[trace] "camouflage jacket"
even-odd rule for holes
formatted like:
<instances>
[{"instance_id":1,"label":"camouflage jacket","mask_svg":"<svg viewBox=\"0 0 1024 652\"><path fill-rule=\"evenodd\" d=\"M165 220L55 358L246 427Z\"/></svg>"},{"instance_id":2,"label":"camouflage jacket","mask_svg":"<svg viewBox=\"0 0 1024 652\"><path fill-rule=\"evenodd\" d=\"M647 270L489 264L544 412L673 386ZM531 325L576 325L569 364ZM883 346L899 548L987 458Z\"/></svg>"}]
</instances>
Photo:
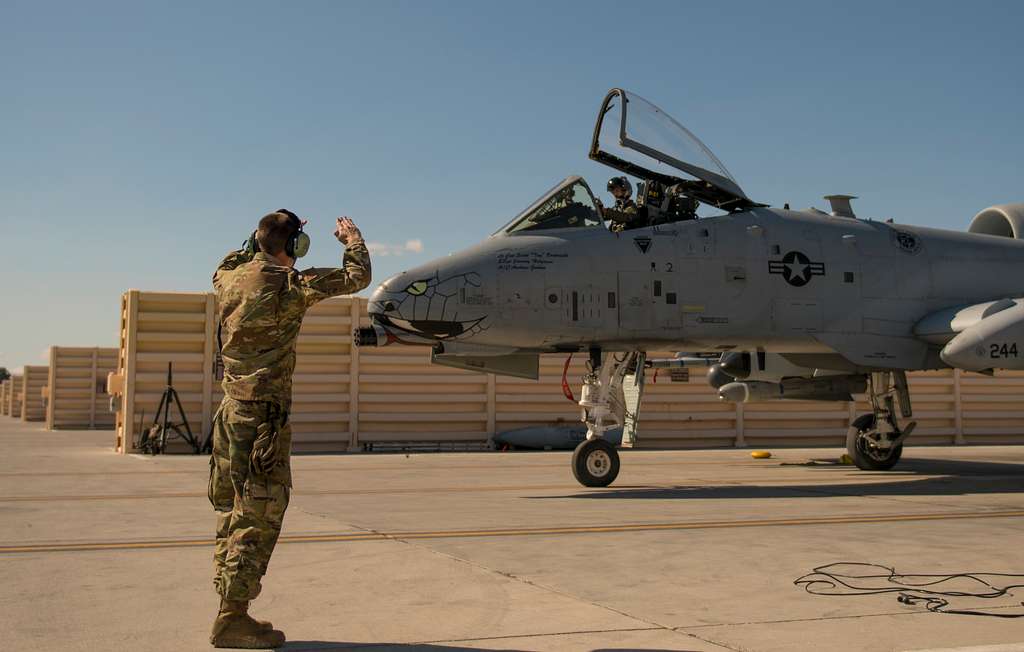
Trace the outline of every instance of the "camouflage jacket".
<instances>
[{"instance_id":1,"label":"camouflage jacket","mask_svg":"<svg viewBox=\"0 0 1024 652\"><path fill-rule=\"evenodd\" d=\"M637 205L634 200L630 198L624 199L617 199L614 206L614 209L623 213L633 214L637 213Z\"/></svg>"},{"instance_id":2,"label":"camouflage jacket","mask_svg":"<svg viewBox=\"0 0 1024 652\"><path fill-rule=\"evenodd\" d=\"M617 199L613 208L604 210L605 219L611 222L611 230L618 232L628 228L635 228L638 226L642 226L636 203L631 199Z\"/></svg>"},{"instance_id":3,"label":"camouflage jacket","mask_svg":"<svg viewBox=\"0 0 1024 652\"><path fill-rule=\"evenodd\" d=\"M213 277L219 312L219 339L224 366L223 388L226 395L237 400L275 402L287 410L290 406L297 336L306 310L316 303L329 297L357 292L369 284L371 276L369 254L364 242L356 241L347 245L341 268L312 268L301 272L278 264L272 257L264 253L250 254L243 251L232 252L223 259Z\"/></svg>"}]
</instances>

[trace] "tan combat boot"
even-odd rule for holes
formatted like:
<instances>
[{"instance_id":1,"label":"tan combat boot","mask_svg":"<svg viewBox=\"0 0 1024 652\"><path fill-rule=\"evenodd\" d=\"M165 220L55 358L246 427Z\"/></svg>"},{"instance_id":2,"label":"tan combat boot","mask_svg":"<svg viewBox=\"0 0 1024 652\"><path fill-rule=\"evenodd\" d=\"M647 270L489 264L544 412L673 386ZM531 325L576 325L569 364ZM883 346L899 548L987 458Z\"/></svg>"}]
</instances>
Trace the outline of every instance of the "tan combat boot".
<instances>
[{"instance_id":1,"label":"tan combat boot","mask_svg":"<svg viewBox=\"0 0 1024 652\"><path fill-rule=\"evenodd\" d=\"M219 648L236 648L249 649L272 648L283 646L285 642L285 635L280 631L273 629L270 623L256 620L248 615L248 602L222 600L219 612L213 626L210 641L213 646Z\"/></svg>"}]
</instances>

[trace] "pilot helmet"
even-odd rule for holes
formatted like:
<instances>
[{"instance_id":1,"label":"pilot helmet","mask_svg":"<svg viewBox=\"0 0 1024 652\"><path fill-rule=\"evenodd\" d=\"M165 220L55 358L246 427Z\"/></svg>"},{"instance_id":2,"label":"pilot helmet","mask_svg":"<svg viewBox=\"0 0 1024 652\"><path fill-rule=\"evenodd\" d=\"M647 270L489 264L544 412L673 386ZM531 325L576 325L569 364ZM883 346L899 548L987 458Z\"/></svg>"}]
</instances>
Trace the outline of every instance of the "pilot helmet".
<instances>
[{"instance_id":1,"label":"pilot helmet","mask_svg":"<svg viewBox=\"0 0 1024 652\"><path fill-rule=\"evenodd\" d=\"M607 189L610 192L617 187L626 191L626 198L631 197L632 193L632 187L626 176L619 176L617 177L612 177L608 182Z\"/></svg>"}]
</instances>

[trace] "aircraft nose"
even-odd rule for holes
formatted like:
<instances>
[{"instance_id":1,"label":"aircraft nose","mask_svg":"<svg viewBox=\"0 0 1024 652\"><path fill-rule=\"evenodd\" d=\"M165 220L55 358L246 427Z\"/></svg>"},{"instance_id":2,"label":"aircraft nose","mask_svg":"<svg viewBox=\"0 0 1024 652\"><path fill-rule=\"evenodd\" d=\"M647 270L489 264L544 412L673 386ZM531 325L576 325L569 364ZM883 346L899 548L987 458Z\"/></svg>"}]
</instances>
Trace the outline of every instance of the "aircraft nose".
<instances>
[{"instance_id":1,"label":"aircraft nose","mask_svg":"<svg viewBox=\"0 0 1024 652\"><path fill-rule=\"evenodd\" d=\"M395 276L382 283L373 293L368 302L368 311L371 317L376 314L385 314L397 312L399 305L398 298L391 288L395 286L399 276Z\"/></svg>"},{"instance_id":2,"label":"aircraft nose","mask_svg":"<svg viewBox=\"0 0 1024 652\"><path fill-rule=\"evenodd\" d=\"M479 277L474 273L459 273L442 276L438 271L413 270L389 278L374 291L368 302L368 312L377 332L375 342L389 342L396 341L418 344L431 344L455 338L468 337L480 331L484 317L464 305L466 290L480 286Z\"/></svg>"}]
</instances>

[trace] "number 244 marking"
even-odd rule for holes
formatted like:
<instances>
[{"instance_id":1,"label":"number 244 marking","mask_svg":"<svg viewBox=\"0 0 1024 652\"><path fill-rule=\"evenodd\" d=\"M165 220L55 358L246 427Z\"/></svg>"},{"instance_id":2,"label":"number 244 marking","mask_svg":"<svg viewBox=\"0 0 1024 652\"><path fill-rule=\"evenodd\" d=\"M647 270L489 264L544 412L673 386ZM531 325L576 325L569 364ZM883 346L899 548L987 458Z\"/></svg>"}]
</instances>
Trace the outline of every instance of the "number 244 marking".
<instances>
[{"instance_id":1,"label":"number 244 marking","mask_svg":"<svg viewBox=\"0 0 1024 652\"><path fill-rule=\"evenodd\" d=\"M1010 344L1009 345L1005 343L999 344L994 343L990 345L990 356L992 359L1003 358L1018 358L1018 351L1016 343Z\"/></svg>"}]
</instances>

